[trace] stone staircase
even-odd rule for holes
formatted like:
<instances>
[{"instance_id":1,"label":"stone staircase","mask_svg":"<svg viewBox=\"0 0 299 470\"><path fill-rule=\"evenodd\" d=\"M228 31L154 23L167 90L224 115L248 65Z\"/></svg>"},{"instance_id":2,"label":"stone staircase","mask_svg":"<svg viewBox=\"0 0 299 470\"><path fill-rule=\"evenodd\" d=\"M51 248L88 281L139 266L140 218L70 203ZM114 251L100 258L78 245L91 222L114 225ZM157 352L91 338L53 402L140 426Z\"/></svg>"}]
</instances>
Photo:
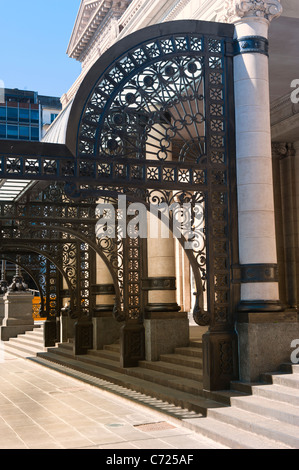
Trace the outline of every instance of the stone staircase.
<instances>
[{"instance_id":1,"label":"stone staircase","mask_svg":"<svg viewBox=\"0 0 299 470\"><path fill-rule=\"evenodd\" d=\"M73 342L59 344L57 347L44 349L42 342L42 327L12 340L4 344L10 347L10 352L79 379L137 400L155 407L155 404L163 403L162 411L174 415L189 428L202 434L221 444L233 449L299 449L299 365L282 364L280 371L264 374L258 384L247 384L232 381L231 390L216 392L203 391L202 378L202 344L200 340L191 340L189 347L176 348L173 354L163 354L158 362L140 361L139 367L123 369L119 366L120 358L120 344L106 345L102 351L90 350L87 355L73 356Z\"/></svg>"},{"instance_id":2,"label":"stone staircase","mask_svg":"<svg viewBox=\"0 0 299 470\"><path fill-rule=\"evenodd\" d=\"M46 351L46 348L44 348L43 330L43 322L36 322L32 331L28 331L24 334L20 334L14 338L10 338L9 341L1 342L1 347L3 352L10 355L19 357L24 358L35 357L38 353L42 351Z\"/></svg>"},{"instance_id":3,"label":"stone staircase","mask_svg":"<svg viewBox=\"0 0 299 470\"><path fill-rule=\"evenodd\" d=\"M120 347L119 343L105 346L103 350L89 350L87 355L73 356L73 342L59 344L57 348L48 348L47 352L37 354L35 361L44 364L51 362L113 383L126 388L201 414L206 414L208 408L225 406L230 403L225 391L221 397L222 403L214 401L211 394L203 390L202 379L202 341L191 341L189 347L181 348L176 348L173 354L162 354L160 360L155 362L140 361L138 367L126 368L120 368Z\"/></svg>"}]
</instances>

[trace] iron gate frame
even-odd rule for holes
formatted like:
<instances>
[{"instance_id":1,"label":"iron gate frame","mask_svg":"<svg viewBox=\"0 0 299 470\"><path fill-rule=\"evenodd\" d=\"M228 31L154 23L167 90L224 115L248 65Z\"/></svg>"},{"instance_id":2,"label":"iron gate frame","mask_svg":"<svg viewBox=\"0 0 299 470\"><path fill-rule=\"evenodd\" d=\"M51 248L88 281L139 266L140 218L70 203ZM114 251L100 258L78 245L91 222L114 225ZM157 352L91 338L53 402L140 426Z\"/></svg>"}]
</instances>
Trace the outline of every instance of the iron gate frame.
<instances>
[{"instance_id":1,"label":"iron gate frame","mask_svg":"<svg viewBox=\"0 0 299 470\"><path fill-rule=\"evenodd\" d=\"M110 48L89 71L74 99L69 118L65 144L29 143L10 141L1 141L0 160L0 178L63 183L66 196L80 204L89 199L94 201L99 197L115 198L120 194L126 194L130 199L146 202L142 188L160 191L203 192L206 197L207 245L209 301L209 331L204 340L205 362L204 367L205 385L207 389L226 388L230 380L237 377L237 342L234 327L236 307L239 301L239 283L234 281L234 267L238 265L238 244L235 145L233 72L233 25L189 20L183 20L151 26L128 36ZM157 44L165 38L171 38L172 43L181 36L190 47L189 37L201 38L204 49L192 51L191 57L201 56L204 76L204 105L206 111L209 103L213 101L209 96L210 88L207 78L209 69L207 44L218 43L222 47L212 54L221 61L222 90L223 94L218 102L222 108L221 119L223 126L219 134L224 142L221 146L224 158L213 165L210 160L210 140L207 144L206 162L198 164L174 161L166 163L173 173L172 181L167 181L164 176L165 161L129 158L124 155L112 158L105 155L98 155L98 138L106 110L94 107L100 122L95 125L94 151L84 155L79 147L81 126L86 109L101 79L110 81L114 90L111 96L106 96L109 103L138 71L137 63L128 75L123 75L123 82L115 83L109 76L109 70L126 54L132 58L134 49L144 50L149 43ZM211 118L208 111L206 117L206 139L211 139ZM171 58L188 56L190 50L184 49L179 53L175 45ZM165 58L167 53L162 56L149 58L140 69ZM206 171L205 183L199 183L196 176L196 170ZM223 292L225 308L216 309L217 294L220 298ZM218 261L224 260L217 274L215 252L218 242ZM223 224L217 236L217 220L222 217ZM155 170L157 178L148 178L150 168ZM183 169L188 178L181 180L179 174ZM120 176L119 167L125 168L125 178ZM141 192L139 198L133 199L136 190ZM197 303L195 308L200 312L203 306Z\"/></svg>"}]
</instances>

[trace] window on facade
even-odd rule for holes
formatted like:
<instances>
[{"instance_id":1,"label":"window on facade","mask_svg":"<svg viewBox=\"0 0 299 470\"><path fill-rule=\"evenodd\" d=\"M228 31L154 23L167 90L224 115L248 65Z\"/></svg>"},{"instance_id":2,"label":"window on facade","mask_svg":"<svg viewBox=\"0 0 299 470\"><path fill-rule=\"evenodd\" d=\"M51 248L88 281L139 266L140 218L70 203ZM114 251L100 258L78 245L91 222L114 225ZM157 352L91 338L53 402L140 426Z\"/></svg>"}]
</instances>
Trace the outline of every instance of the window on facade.
<instances>
[{"instance_id":1,"label":"window on facade","mask_svg":"<svg viewBox=\"0 0 299 470\"><path fill-rule=\"evenodd\" d=\"M1 106L0 109L0 120L5 120L6 122L6 108Z\"/></svg>"},{"instance_id":2,"label":"window on facade","mask_svg":"<svg viewBox=\"0 0 299 470\"><path fill-rule=\"evenodd\" d=\"M24 109L20 108L19 113L19 118L20 122L29 122L29 111L28 109Z\"/></svg>"},{"instance_id":3,"label":"window on facade","mask_svg":"<svg viewBox=\"0 0 299 470\"><path fill-rule=\"evenodd\" d=\"M10 139L18 139L18 126L8 125L7 128L7 138Z\"/></svg>"},{"instance_id":4,"label":"window on facade","mask_svg":"<svg viewBox=\"0 0 299 470\"><path fill-rule=\"evenodd\" d=\"M27 126L20 126L19 131L19 138L23 140L29 140L29 127Z\"/></svg>"},{"instance_id":5,"label":"window on facade","mask_svg":"<svg viewBox=\"0 0 299 470\"><path fill-rule=\"evenodd\" d=\"M31 140L39 140L39 128L37 127L31 127Z\"/></svg>"},{"instance_id":6,"label":"window on facade","mask_svg":"<svg viewBox=\"0 0 299 470\"><path fill-rule=\"evenodd\" d=\"M36 123L40 122L39 121L39 111L37 110L31 110L31 122Z\"/></svg>"},{"instance_id":7,"label":"window on facade","mask_svg":"<svg viewBox=\"0 0 299 470\"><path fill-rule=\"evenodd\" d=\"M6 125L0 124L0 138L6 138Z\"/></svg>"},{"instance_id":8,"label":"window on facade","mask_svg":"<svg viewBox=\"0 0 299 470\"><path fill-rule=\"evenodd\" d=\"M10 121L18 121L18 108L12 108L8 107L7 110L7 120Z\"/></svg>"},{"instance_id":9,"label":"window on facade","mask_svg":"<svg viewBox=\"0 0 299 470\"><path fill-rule=\"evenodd\" d=\"M51 123L55 120L58 115L59 114L51 113Z\"/></svg>"}]
</instances>

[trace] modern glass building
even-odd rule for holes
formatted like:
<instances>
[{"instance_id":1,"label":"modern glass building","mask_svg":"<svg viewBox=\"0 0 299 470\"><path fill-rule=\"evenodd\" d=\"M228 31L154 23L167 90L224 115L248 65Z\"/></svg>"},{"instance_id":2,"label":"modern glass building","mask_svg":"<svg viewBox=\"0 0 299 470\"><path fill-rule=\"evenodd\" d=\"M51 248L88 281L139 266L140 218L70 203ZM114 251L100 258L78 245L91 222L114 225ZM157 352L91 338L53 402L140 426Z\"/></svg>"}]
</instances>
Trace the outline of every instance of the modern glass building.
<instances>
[{"instance_id":1,"label":"modern glass building","mask_svg":"<svg viewBox=\"0 0 299 470\"><path fill-rule=\"evenodd\" d=\"M5 89L3 96L4 100L0 104L0 139L24 140L31 141L38 141L42 138L44 129L46 130L56 117L61 109L60 99L55 97L39 96L37 92L14 89Z\"/></svg>"}]
</instances>

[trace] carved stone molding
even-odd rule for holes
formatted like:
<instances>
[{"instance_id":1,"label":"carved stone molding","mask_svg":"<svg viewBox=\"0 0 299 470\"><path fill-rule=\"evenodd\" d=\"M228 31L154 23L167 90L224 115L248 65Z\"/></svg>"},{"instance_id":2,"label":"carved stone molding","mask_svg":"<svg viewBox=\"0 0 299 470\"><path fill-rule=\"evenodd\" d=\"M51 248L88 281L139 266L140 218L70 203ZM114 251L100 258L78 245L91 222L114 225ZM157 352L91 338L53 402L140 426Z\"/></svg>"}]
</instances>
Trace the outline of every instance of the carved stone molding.
<instances>
[{"instance_id":1,"label":"carved stone molding","mask_svg":"<svg viewBox=\"0 0 299 470\"><path fill-rule=\"evenodd\" d=\"M289 156L294 155L295 151L293 145L288 143L278 142L272 142L272 156L277 158L281 160Z\"/></svg>"},{"instance_id":2,"label":"carved stone molding","mask_svg":"<svg viewBox=\"0 0 299 470\"><path fill-rule=\"evenodd\" d=\"M223 22L232 23L239 20L243 18L253 17L258 18L263 18L271 22L275 18L280 16L282 12L282 7L279 0L225 0L222 5L218 12L217 19L219 22Z\"/></svg>"}]
</instances>

